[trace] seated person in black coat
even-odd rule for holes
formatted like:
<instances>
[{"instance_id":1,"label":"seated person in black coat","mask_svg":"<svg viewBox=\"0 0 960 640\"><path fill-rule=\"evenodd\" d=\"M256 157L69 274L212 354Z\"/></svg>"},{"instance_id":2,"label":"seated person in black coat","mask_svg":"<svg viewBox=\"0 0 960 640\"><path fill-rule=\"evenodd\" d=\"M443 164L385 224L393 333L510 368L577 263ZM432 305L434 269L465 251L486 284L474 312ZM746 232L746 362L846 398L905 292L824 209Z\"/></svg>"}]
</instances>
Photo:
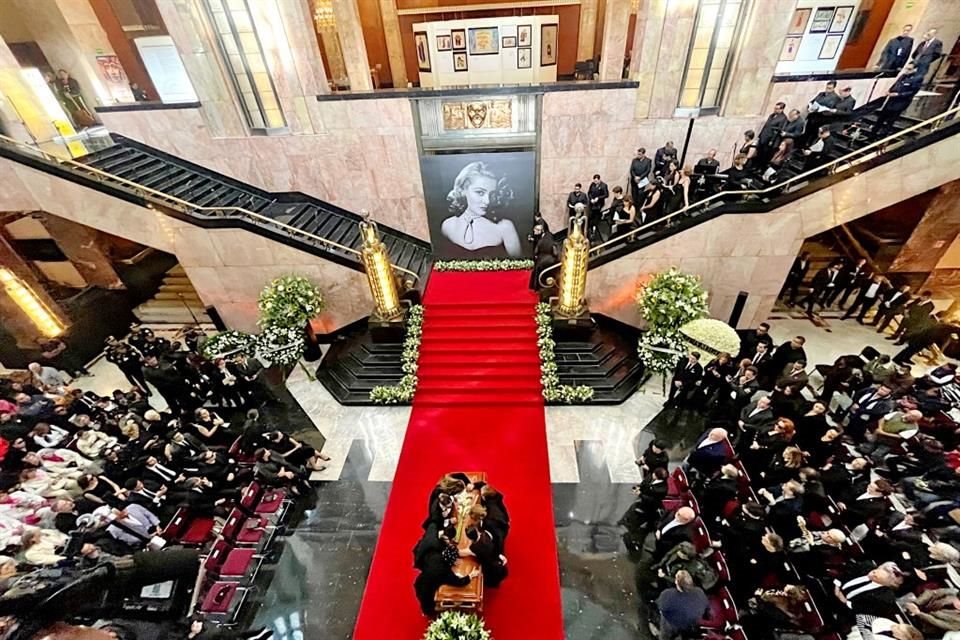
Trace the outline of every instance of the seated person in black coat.
<instances>
[{"instance_id":1,"label":"seated person in black coat","mask_svg":"<svg viewBox=\"0 0 960 640\"><path fill-rule=\"evenodd\" d=\"M662 467L665 469L668 467L669 459L667 451L667 445L663 441L654 439L649 445L640 458L635 461L641 472L645 477L656 469Z\"/></svg>"},{"instance_id":2,"label":"seated person in black coat","mask_svg":"<svg viewBox=\"0 0 960 640\"><path fill-rule=\"evenodd\" d=\"M681 507L674 513L666 515L652 535L655 543L653 556L659 559L669 550L681 542L692 542L696 519L696 514L691 507Z\"/></svg>"},{"instance_id":3,"label":"seated person in black coat","mask_svg":"<svg viewBox=\"0 0 960 640\"><path fill-rule=\"evenodd\" d=\"M471 542L469 549L459 549L460 556L474 556L481 567L485 586L498 587L507 574L507 559L500 551L499 545L491 532L474 526L465 529L465 534Z\"/></svg>"},{"instance_id":4,"label":"seated person in black coat","mask_svg":"<svg viewBox=\"0 0 960 640\"><path fill-rule=\"evenodd\" d=\"M695 471L705 477L710 477L717 473L722 465L726 462L731 455L731 448L727 438L727 431L721 428L713 428L699 439L693 450L688 455L686 463L688 468Z\"/></svg>"}]
</instances>

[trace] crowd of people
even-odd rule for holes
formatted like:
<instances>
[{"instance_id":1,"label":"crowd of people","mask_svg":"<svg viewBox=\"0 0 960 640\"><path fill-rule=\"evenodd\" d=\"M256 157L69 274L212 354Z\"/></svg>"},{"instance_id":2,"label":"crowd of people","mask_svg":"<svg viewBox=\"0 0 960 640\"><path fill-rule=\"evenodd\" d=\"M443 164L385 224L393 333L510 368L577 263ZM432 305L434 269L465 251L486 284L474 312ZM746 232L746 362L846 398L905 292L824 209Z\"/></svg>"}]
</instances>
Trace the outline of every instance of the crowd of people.
<instances>
[{"instance_id":1,"label":"crowd of people","mask_svg":"<svg viewBox=\"0 0 960 640\"><path fill-rule=\"evenodd\" d=\"M177 552L176 546L164 545L165 527L182 508L221 521L251 480L267 487L281 487L295 495L305 491L311 471L322 469L327 456L280 430L267 428L257 411L270 397L259 379L262 365L245 357L228 355L210 361L201 354L202 332L188 331L183 344L169 341L147 329L135 328L126 341L108 340L107 359L121 369L131 384L107 397L75 388L68 374L34 362L29 368L29 378L11 378L0 382L0 615L28 614L22 599L41 576L55 572L57 585L100 565L124 566L127 560ZM195 618L174 638L269 637L265 635L223 633ZM3 620L6 632L33 622L14 617ZM198 570L199 549L191 549L193 578ZM154 389L167 403L153 403Z\"/></svg>"},{"instance_id":2,"label":"crowd of people","mask_svg":"<svg viewBox=\"0 0 960 640\"><path fill-rule=\"evenodd\" d=\"M492 486L482 481L474 482L466 474L457 472L443 476L432 491L429 500L429 515L423 524L424 534L413 550L415 567L419 572L414 584L415 591L423 613L432 617L437 609L435 600L438 589L444 585L463 587L482 574L485 587L497 588L507 575L507 559L504 552L510 524L509 516L501 494ZM473 558L476 564L470 571L462 574L454 571L459 559L465 557ZM461 544L462 538L469 540L469 544Z\"/></svg>"},{"instance_id":3,"label":"crowd of people","mask_svg":"<svg viewBox=\"0 0 960 640\"><path fill-rule=\"evenodd\" d=\"M796 635L842 637L856 627L862 639L922 640L960 631L960 380L956 364L946 364L914 379L910 368L870 349L810 368L802 335L775 345L766 323L742 335L740 354L719 354L703 367L700 354L692 351L676 366L666 404L674 411L694 411L704 416L709 427L693 446L679 471L668 473L668 442L655 439L637 461L644 479L634 490L636 499L622 519L627 547L638 564L638 590L653 612L660 638L698 637L717 609L709 604L724 588L736 604L737 618L721 622L724 634L739 626L750 640Z\"/></svg>"}]
</instances>

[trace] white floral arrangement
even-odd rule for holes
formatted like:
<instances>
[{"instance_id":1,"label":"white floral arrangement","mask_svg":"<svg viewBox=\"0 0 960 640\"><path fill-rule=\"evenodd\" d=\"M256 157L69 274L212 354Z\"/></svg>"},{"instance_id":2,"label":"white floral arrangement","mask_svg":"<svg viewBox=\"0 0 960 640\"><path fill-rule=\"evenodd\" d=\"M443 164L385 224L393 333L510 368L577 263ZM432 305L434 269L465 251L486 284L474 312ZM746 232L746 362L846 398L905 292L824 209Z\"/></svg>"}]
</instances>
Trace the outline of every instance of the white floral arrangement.
<instances>
[{"instance_id":1,"label":"white floral arrangement","mask_svg":"<svg viewBox=\"0 0 960 640\"><path fill-rule=\"evenodd\" d=\"M291 326L269 325L256 338L257 355L262 359L274 365L286 366L296 364L304 354L306 346L304 326Z\"/></svg>"},{"instance_id":2,"label":"white floral arrangement","mask_svg":"<svg viewBox=\"0 0 960 640\"><path fill-rule=\"evenodd\" d=\"M485 627L483 621L475 614L469 614L457 611L444 611L430 624L423 636L423 640L492 640L492 635Z\"/></svg>"},{"instance_id":3,"label":"white floral arrangement","mask_svg":"<svg viewBox=\"0 0 960 640\"><path fill-rule=\"evenodd\" d=\"M260 314L258 324L262 327L277 325L286 327L293 326L302 329L307 322L318 315L324 307L323 296L317 287L306 278L299 276L284 276L275 279L261 291L258 303Z\"/></svg>"},{"instance_id":4,"label":"white floral arrangement","mask_svg":"<svg viewBox=\"0 0 960 640\"><path fill-rule=\"evenodd\" d=\"M423 329L423 314L424 310L422 305L412 305L408 311L406 326L406 332L401 357L401 368L404 374L400 381L397 385L377 386L372 389L369 395L371 402L378 404L399 404L411 402L415 393L418 382L417 372L419 355Z\"/></svg>"},{"instance_id":5,"label":"white floral arrangement","mask_svg":"<svg viewBox=\"0 0 960 640\"><path fill-rule=\"evenodd\" d=\"M205 358L212 361L221 357L230 357L242 353L249 356L255 350L256 337L241 331L229 330L212 335L202 343L201 352Z\"/></svg>"},{"instance_id":6,"label":"white floral arrangement","mask_svg":"<svg viewBox=\"0 0 960 640\"><path fill-rule=\"evenodd\" d=\"M686 323L679 329L687 349L705 352L714 357L722 352L733 355L739 353L741 341L735 330L723 321L711 318L702 318Z\"/></svg>"},{"instance_id":7,"label":"white floral arrangement","mask_svg":"<svg viewBox=\"0 0 960 640\"><path fill-rule=\"evenodd\" d=\"M483 259L481 260L440 260L435 262L433 266L435 271L449 271L472 272L527 270L534 268L534 261L527 259Z\"/></svg>"},{"instance_id":8,"label":"white floral arrangement","mask_svg":"<svg viewBox=\"0 0 960 640\"><path fill-rule=\"evenodd\" d=\"M594 397L594 389L585 385L576 386L561 384L555 359L555 349L556 343L552 336L552 317L550 305L545 303L539 303L536 307L537 343L541 364L541 373L542 393L545 400L549 402L557 402L565 404L576 404L589 402Z\"/></svg>"},{"instance_id":9,"label":"white floral arrangement","mask_svg":"<svg viewBox=\"0 0 960 640\"><path fill-rule=\"evenodd\" d=\"M706 317L708 313L707 296L699 277L684 273L675 268L657 274L647 283L638 287L636 300L639 312L646 322L646 330L639 339L638 352L648 372L666 375L671 371L679 356L668 352L656 351L660 349L683 352L685 347L680 329L687 323Z\"/></svg>"}]
</instances>

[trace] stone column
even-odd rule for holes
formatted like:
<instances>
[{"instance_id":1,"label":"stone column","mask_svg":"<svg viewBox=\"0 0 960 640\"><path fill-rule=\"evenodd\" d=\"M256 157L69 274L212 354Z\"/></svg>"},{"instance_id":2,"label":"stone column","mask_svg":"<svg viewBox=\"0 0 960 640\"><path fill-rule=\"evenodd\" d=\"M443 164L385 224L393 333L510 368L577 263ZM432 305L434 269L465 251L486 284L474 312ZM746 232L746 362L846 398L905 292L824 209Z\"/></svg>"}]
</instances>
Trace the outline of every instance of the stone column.
<instances>
[{"instance_id":1,"label":"stone column","mask_svg":"<svg viewBox=\"0 0 960 640\"><path fill-rule=\"evenodd\" d=\"M237 104L238 98L219 60L218 45L210 29L201 3L190 0L156 0L157 7L162 16L169 35L173 40L202 107L201 112L212 137L244 137L249 135L249 130Z\"/></svg>"},{"instance_id":2,"label":"stone column","mask_svg":"<svg viewBox=\"0 0 960 640\"><path fill-rule=\"evenodd\" d=\"M41 217L41 222L60 249L81 275L89 284L109 289L124 289L125 285L115 270L111 259L108 255L104 234L91 227L56 216L45 214Z\"/></svg>"},{"instance_id":3,"label":"stone column","mask_svg":"<svg viewBox=\"0 0 960 640\"><path fill-rule=\"evenodd\" d=\"M336 31L325 29L320 32L320 37L324 51L326 54L330 70L329 76L336 86L349 81L346 66L338 37Z\"/></svg>"},{"instance_id":4,"label":"stone column","mask_svg":"<svg viewBox=\"0 0 960 640\"><path fill-rule=\"evenodd\" d=\"M35 40L54 69L62 68L68 71L78 82L88 107L92 111L96 105L113 104L117 102L135 102L132 93L124 80L111 81L98 66L97 55L114 55L112 46L88 0L47 0L41 9L34 0L12 0Z\"/></svg>"},{"instance_id":5,"label":"stone column","mask_svg":"<svg viewBox=\"0 0 960 640\"><path fill-rule=\"evenodd\" d=\"M40 298L50 311L65 325L70 323L68 317L60 307L46 292L42 284L35 276L31 268L19 255L8 242L4 234L0 233L0 264L11 271ZM25 348L36 348L37 344L36 339L42 337L40 332L27 315L6 292L4 287L0 285L0 320L5 328L16 340L18 346Z\"/></svg>"},{"instance_id":6,"label":"stone column","mask_svg":"<svg viewBox=\"0 0 960 640\"><path fill-rule=\"evenodd\" d=\"M327 92L326 77L313 28L313 23L306 0L262 0L250 5L252 18L261 43L275 89L291 133L300 134L314 133L322 129L317 108L316 94Z\"/></svg>"},{"instance_id":7,"label":"stone column","mask_svg":"<svg viewBox=\"0 0 960 640\"><path fill-rule=\"evenodd\" d=\"M408 80L406 69L399 20L397 11L396 0L379 0L380 11L388 54L392 83L395 88L406 87Z\"/></svg>"},{"instance_id":8,"label":"stone column","mask_svg":"<svg viewBox=\"0 0 960 640\"><path fill-rule=\"evenodd\" d=\"M38 140L48 140L58 134L41 101L23 79L20 66L5 42L0 37L0 120L8 136L23 142L32 143ZM51 93L50 99L54 100Z\"/></svg>"},{"instance_id":9,"label":"stone column","mask_svg":"<svg viewBox=\"0 0 960 640\"><path fill-rule=\"evenodd\" d=\"M373 86L358 7L357 0L333 0L332 4L336 25L337 33L350 83L351 90L372 90Z\"/></svg>"},{"instance_id":10,"label":"stone column","mask_svg":"<svg viewBox=\"0 0 960 640\"><path fill-rule=\"evenodd\" d=\"M577 61L582 61L594 59L595 49L595 42L597 26L597 18L598 0L581 0L580 7L580 15L578 37Z\"/></svg>"},{"instance_id":11,"label":"stone column","mask_svg":"<svg viewBox=\"0 0 960 640\"><path fill-rule=\"evenodd\" d=\"M631 61L631 79L639 81L635 116L639 118L647 118L650 114L650 103L652 98L660 55L661 40L668 7L668 0L641 0L639 7L634 49Z\"/></svg>"},{"instance_id":12,"label":"stone column","mask_svg":"<svg viewBox=\"0 0 960 640\"><path fill-rule=\"evenodd\" d=\"M763 114L765 106L765 88L769 86L776 67L789 24L794 11L793 3L772 2L768 3L752 3L751 15L747 16L739 46L727 84L728 92L724 107L724 116L753 116Z\"/></svg>"},{"instance_id":13,"label":"stone column","mask_svg":"<svg viewBox=\"0 0 960 640\"><path fill-rule=\"evenodd\" d=\"M927 206L923 216L891 265L889 272L933 272L960 234L960 208L956 204L960 195L960 181L954 181L938 187L937 192Z\"/></svg>"},{"instance_id":14,"label":"stone column","mask_svg":"<svg viewBox=\"0 0 960 640\"><path fill-rule=\"evenodd\" d=\"M695 23L698 3L666 0L649 0L640 48L637 78L640 84L635 115L639 118L673 117L676 109L686 61L686 56Z\"/></svg>"},{"instance_id":15,"label":"stone column","mask_svg":"<svg viewBox=\"0 0 960 640\"><path fill-rule=\"evenodd\" d=\"M631 5L630 0L606 0L600 67L600 80L621 80L626 46Z\"/></svg>"}]
</instances>

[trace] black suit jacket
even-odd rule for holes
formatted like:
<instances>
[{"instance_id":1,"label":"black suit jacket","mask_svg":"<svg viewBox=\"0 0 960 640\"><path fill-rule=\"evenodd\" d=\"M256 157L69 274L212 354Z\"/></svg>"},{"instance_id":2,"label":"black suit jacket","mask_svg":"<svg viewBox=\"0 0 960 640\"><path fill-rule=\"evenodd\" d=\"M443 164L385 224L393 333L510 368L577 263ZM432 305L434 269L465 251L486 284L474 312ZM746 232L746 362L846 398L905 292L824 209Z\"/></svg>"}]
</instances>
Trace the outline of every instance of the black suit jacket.
<instances>
[{"instance_id":1,"label":"black suit jacket","mask_svg":"<svg viewBox=\"0 0 960 640\"><path fill-rule=\"evenodd\" d=\"M685 387L689 387L702 378L703 374L703 368L698 362L694 362L692 366L689 366L689 361L685 358L674 367L673 382L682 382Z\"/></svg>"},{"instance_id":2,"label":"black suit jacket","mask_svg":"<svg viewBox=\"0 0 960 640\"><path fill-rule=\"evenodd\" d=\"M761 130L758 137L758 141L761 146L773 146L779 138L781 133L788 122L787 116L782 113L771 113L768 117Z\"/></svg>"},{"instance_id":3,"label":"black suit jacket","mask_svg":"<svg viewBox=\"0 0 960 640\"><path fill-rule=\"evenodd\" d=\"M608 185L602 181L598 183L591 183L588 189L588 199L591 200L597 199L597 202L589 202L589 207L593 210L602 210L607 198L609 197Z\"/></svg>"},{"instance_id":4,"label":"black suit jacket","mask_svg":"<svg viewBox=\"0 0 960 640\"><path fill-rule=\"evenodd\" d=\"M831 280L831 273L829 267L819 270L814 277L812 283L812 287L814 291L821 293L829 288L829 283L833 282L834 286L839 286L841 279L841 275L838 270Z\"/></svg>"},{"instance_id":5,"label":"black suit jacket","mask_svg":"<svg viewBox=\"0 0 960 640\"><path fill-rule=\"evenodd\" d=\"M788 278L791 282L802 282L808 273L810 266L810 259L805 260L805 261L798 257L795 260L789 271Z\"/></svg>"},{"instance_id":6,"label":"black suit jacket","mask_svg":"<svg viewBox=\"0 0 960 640\"><path fill-rule=\"evenodd\" d=\"M913 53L912 58L916 64L919 70L924 71L935 61L941 57L943 53L943 44L941 40L937 38L919 43Z\"/></svg>"},{"instance_id":7,"label":"black suit jacket","mask_svg":"<svg viewBox=\"0 0 960 640\"><path fill-rule=\"evenodd\" d=\"M577 204L582 204L586 207L589 207L589 204L587 194L582 191L578 192L570 192L567 201L569 215L574 215L575 211L574 207Z\"/></svg>"},{"instance_id":8,"label":"black suit jacket","mask_svg":"<svg viewBox=\"0 0 960 640\"><path fill-rule=\"evenodd\" d=\"M773 424L775 417L772 410L768 408L757 413L752 416L750 415L757 407L757 403L753 402L744 407L740 413L739 419L744 422L744 428L758 431Z\"/></svg>"},{"instance_id":9,"label":"black suit jacket","mask_svg":"<svg viewBox=\"0 0 960 640\"><path fill-rule=\"evenodd\" d=\"M664 532L663 528L673 521L674 517L674 513L668 513L661 521L658 525L656 531L656 539L655 556L660 557L665 553L681 542L691 542L693 538L694 525L695 521L682 525L675 526Z\"/></svg>"},{"instance_id":10,"label":"black suit jacket","mask_svg":"<svg viewBox=\"0 0 960 640\"><path fill-rule=\"evenodd\" d=\"M881 55L879 66L885 70L898 70L902 68L910 58L913 46L913 37L901 35L895 37L888 41Z\"/></svg>"}]
</instances>

